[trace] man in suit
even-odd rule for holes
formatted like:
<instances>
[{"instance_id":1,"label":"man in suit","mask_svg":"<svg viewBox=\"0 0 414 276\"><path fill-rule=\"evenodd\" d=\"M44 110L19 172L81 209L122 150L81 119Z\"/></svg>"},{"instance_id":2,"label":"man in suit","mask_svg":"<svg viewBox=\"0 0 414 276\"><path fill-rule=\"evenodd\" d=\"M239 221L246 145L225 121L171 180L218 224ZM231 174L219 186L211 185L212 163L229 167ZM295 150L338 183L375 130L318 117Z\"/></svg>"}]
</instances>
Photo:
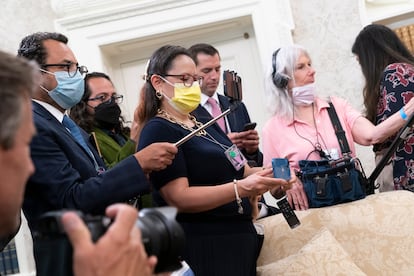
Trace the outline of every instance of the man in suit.
<instances>
[{"instance_id":1,"label":"man in suit","mask_svg":"<svg viewBox=\"0 0 414 276\"><path fill-rule=\"evenodd\" d=\"M77 127L73 127L73 121L67 119L65 111L78 103L84 92L84 81L82 75L88 71L84 66L79 66L75 56L67 44L67 39L63 34L43 32L31 34L22 40L18 51L18 55L37 62L40 66L41 76L40 85L33 95L33 117L37 132L30 145L32 157L36 170L27 183L23 208L30 227L38 216L48 211L65 208L74 209L93 214L103 214L107 206L113 203L126 201L139 194L147 192L150 188L146 175L153 170L163 169L170 164L178 149L174 145L167 143L154 144L126 158L116 166L107 171L104 163L92 146L88 141L88 135Z\"/></svg>"},{"instance_id":2,"label":"man in suit","mask_svg":"<svg viewBox=\"0 0 414 276\"><path fill-rule=\"evenodd\" d=\"M19 228L21 222L20 211L22 205L24 190L28 178L34 172L35 168L30 157L30 142L36 131L33 123L31 95L38 88L40 77L39 68L25 60L0 51L0 122L0 172L2 176L0 180L0 251L15 235ZM141 240L140 231L135 225L137 218L137 211L126 205L117 204L108 208L107 215L114 219L111 230L102 236L97 244L92 243L88 228L74 212L66 212L62 218L63 225L69 237L75 253L73 259L73 269L76 275L97 275L96 273L104 271L103 275L152 275L156 261L155 257L148 258Z\"/></svg>"},{"instance_id":3,"label":"man in suit","mask_svg":"<svg viewBox=\"0 0 414 276\"><path fill-rule=\"evenodd\" d=\"M214 112L214 104L218 104L221 112L227 109L232 105L235 105L233 111L226 116L219 124L230 139L241 151L248 161L250 166L263 166L263 155L259 149L259 137L256 130L244 130L245 124L251 122L248 112L245 106L242 102L236 102L232 103L231 99L217 93L217 88L219 84L221 75L221 69L220 56L218 50L211 45L203 43L190 46L189 50L196 64L198 76L204 77L201 87L202 95L200 106L192 113L197 119L204 123L212 119Z\"/></svg>"}]
</instances>

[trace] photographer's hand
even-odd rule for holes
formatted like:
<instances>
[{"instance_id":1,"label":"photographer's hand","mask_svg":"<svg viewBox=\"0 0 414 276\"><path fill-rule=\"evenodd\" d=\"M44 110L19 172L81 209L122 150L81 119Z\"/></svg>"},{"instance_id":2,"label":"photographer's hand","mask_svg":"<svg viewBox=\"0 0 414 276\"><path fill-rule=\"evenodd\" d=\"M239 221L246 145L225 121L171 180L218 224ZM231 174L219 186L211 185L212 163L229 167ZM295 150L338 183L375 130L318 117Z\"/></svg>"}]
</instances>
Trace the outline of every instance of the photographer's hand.
<instances>
[{"instance_id":1,"label":"photographer's hand","mask_svg":"<svg viewBox=\"0 0 414 276\"><path fill-rule=\"evenodd\" d=\"M109 227L106 233L94 244L91 239L91 235L88 229L81 219L73 212L66 212L62 217L62 221L66 232L73 247L73 267L74 275L112 275L153 275L154 270L157 260L155 256L148 257L142 243L140 230L135 225L137 218L137 210L131 207L123 204L115 204L107 208L106 213L107 216L115 220Z\"/></svg>"}]
</instances>

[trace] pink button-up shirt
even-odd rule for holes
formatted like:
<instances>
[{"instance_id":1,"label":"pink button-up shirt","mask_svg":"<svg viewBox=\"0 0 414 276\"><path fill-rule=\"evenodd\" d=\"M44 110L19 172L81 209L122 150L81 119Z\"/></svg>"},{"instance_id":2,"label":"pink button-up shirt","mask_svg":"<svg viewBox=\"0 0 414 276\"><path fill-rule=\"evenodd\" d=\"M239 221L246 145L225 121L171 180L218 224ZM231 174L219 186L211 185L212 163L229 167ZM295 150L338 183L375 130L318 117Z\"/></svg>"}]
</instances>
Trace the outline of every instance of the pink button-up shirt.
<instances>
[{"instance_id":1,"label":"pink button-up shirt","mask_svg":"<svg viewBox=\"0 0 414 276\"><path fill-rule=\"evenodd\" d=\"M262 131L262 137L264 160L264 165L267 166L271 164L272 158L281 158L286 157L289 161L291 168L299 170L298 161L308 158L310 160L320 160L321 158L317 152L313 152L317 143L316 128L303 121L294 119L294 121L282 119L276 116L272 116L266 123ZM328 102L316 97L315 104L316 111L315 120L319 135L318 137L322 150L335 151L341 156L341 150L327 110L329 106ZM355 121L359 117L363 115L355 109L345 100L337 97L330 97L334 105L342 126L345 131L348 142L353 155L355 157L355 146L351 131Z\"/></svg>"}]
</instances>

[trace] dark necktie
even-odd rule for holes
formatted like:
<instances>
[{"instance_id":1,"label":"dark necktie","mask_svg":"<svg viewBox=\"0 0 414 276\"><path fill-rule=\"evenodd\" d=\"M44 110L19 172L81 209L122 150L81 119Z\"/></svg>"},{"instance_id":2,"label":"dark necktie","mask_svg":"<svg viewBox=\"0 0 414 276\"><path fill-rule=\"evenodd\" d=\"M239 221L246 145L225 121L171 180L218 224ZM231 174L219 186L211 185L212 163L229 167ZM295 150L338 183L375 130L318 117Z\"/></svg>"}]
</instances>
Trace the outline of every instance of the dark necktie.
<instances>
[{"instance_id":1,"label":"dark necktie","mask_svg":"<svg viewBox=\"0 0 414 276\"><path fill-rule=\"evenodd\" d=\"M212 115L214 118L218 116L222 113L220 108L216 100L210 97L207 101L210 105L212 109ZM222 130L226 133L225 121L224 118L221 118L216 121Z\"/></svg>"}]
</instances>

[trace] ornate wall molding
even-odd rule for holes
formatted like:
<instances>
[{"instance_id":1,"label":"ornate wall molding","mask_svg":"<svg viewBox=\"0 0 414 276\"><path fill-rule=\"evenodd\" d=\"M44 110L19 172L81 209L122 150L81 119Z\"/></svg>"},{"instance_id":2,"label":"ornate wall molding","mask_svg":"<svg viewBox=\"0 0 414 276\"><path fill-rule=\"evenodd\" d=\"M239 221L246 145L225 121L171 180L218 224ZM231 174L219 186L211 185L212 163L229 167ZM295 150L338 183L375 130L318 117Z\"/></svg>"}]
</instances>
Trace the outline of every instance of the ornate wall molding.
<instances>
[{"instance_id":1,"label":"ornate wall molding","mask_svg":"<svg viewBox=\"0 0 414 276\"><path fill-rule=\"evenodd\" d=\"M152 13L196 4L202 2L207 2L211 0L192 0L178 1L174 0L142 1L132 1L128 0L120 1L98 1L62 0L51 0L54 9L58 16L57 23L69 30L110 22Z\"/></svg>"},{"instance_id":2,"label":"ornate wall molding","mask_svg":"<svg viewBox=\"0 0 414 276\"><path fill-rule=\"evenodd\" d=\"M364 24L377 23L386 25L392 28L397 28L406 25L414 24L413 14L414 14L414 0L359 0L361 9L360 14L362 15L361 20Z\"/></svg>"}]
</instances>

